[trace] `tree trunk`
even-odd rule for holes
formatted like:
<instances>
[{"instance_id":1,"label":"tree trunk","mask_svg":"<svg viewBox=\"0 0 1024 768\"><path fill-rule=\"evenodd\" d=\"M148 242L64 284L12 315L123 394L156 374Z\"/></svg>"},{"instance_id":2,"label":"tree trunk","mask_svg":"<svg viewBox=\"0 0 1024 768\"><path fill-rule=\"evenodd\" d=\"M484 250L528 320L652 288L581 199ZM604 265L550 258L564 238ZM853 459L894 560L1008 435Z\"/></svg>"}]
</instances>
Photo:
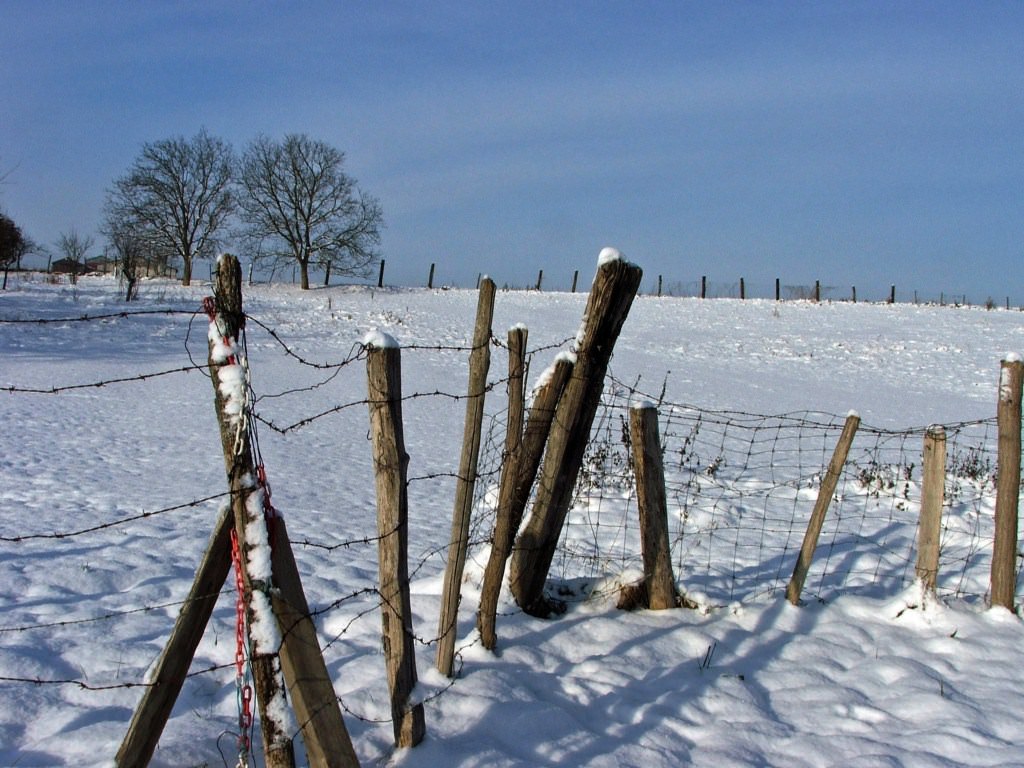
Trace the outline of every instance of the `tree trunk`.
<instances>
[{"instance_id":1,"label":"tree trunk","mask_svg":"<svg viewBox=\"0 0 1024 768\"><path fill-rule=\"evenodd\" d=\"M308 259L299 261L300 269L301 290L309 290L310 285L309 280L308 268L309 264Z\"/></svg>"},{"instance_id":2,"label":"tree trunk","mask_svg":"<svg viewBox=\"0 0 1024 768\"><path fill-rule=\"evenodd\" d=\"M189 256L185 256L183 259L182 286L189 286L191 281L192 269L192 261Z\"/></svg>"}]
</instances>

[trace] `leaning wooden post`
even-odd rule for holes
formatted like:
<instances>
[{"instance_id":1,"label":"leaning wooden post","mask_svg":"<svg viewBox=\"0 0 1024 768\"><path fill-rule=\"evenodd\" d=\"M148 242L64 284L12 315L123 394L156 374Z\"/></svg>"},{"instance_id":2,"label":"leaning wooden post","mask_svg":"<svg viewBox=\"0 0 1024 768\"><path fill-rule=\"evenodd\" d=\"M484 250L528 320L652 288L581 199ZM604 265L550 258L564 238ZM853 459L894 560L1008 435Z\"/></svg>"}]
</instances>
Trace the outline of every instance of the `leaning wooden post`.
<instances>
[{"instance_id":1,"label":"leaning wooden post","mask_svg":"<svg viewBox=\"0 0 1024 768\"><path fill-rule=\"evenodd\" d=\"M572 284L571 289L571 293L576 293L579 271L575 269L573 276Z\"/></svg>"},{"instance_id":2,"label":"leaning wooden post","mask_svg":"<svg viewBox=\"0 0 1024 768\"><path fill-rule=\"evenodd\" d=\"M639 514L644 576L649 608L655 610L674 608L677 604L677 594L671 559L668 529L666 493L656 406L650 401L638 401L630 408L630 436L633 453Z\"/></svg>"},{"instance_id":3,"label":"leaning wooden post","mask_svg":"<svg viewBox=\"0 0 1024 768\"><path fill-rule=\"evenodd\" d=\"M293 767L295 762L291 735L285 731L282 715L287 712L286 687L279 658L280 636L271 605L272 575L269 553L269 535L262 505L262 492L255 480L255 470L246 423L247 371L239 341L244 322L241 293L241 267L236 257L224 255L218 259L214 285L214 304L209 336L209 362L224 456L229 483L238 549L237 567L241 569L251 647L250 662L261 722L265 760L268 768Z\"/></svg>"},{"instance_id":4,"label":"leaning wooden post","mask_svg":"<svg viewBox=\"0 0 1024 768\"><path fill-rule=\"evenodd\" d=\"M577 336L576 361L569 381L558 404L545 459L541 471L532 515L516 542L510 569L510 585L517 602L526 612L536 615L549 615L551 606L544 596L544 586L569 506L603 388L605 374L615 344L642 278L641 267L627 262L616 249L606 248L600 254L597 273L589 296L582 329Z\"/></svg>"},{"instance_id":5,"label":"leaning wooden post","mask_svg":"<svg viewBox=\"0 0 1024 768\"><path fill-rule=\"evenodd\" d=\"M495 622L497 604L505 573L506 563L531 493L549 436L557 405L568 381L575 359L569 353L560 353L550 367L542 373L533 393L533 400L523 432L517 465L517 471L507 509L499 499L494 538L483 581L478 627L484 647L492 651L496 644Z\"/></svg>"},{"instance_id":6,"label":"leaning wooden post","mask_svg":"<svg viewBox=\"0 0 1024 768\"><path fill-rule=\"evenodd\" d=\"M436 667L442 674L451 677L453 669L460 590L468 548L470 521L479 455L486 387L486 380L489 367L491 330L496 285L488 276L481 280L476 321L469 364L469 381L462 453L457 481L451 535L447 560L438 633Z\"/></svg>"},{"instance_id":7,"label":"leaning wooden post","mask_svg":"<svg viewBox=\"0 0 1024 768\"><path fill-rule=\"evenodd\" d=\"M543 269L540 269L538 275L537 282L536 280L535 290L541 291L542 287L543 275Z\"/></svg>"},{"instance_id":8,"label":"leaning wooden post","mask_svg":"<svg viewBox=\"0 0 1024 768\"><path fill-rule=\"evenodd\" d=\"M495 527L490 555L485 570L478 615L478 627L484 647L492 651L496 643L495 623L497 605L505 569L505 564L515 532L511 527L511 511L521 457L525 403L524 381L526 364L525 355L528 332L527 327L519 325L508 331L508 408L505 447L499 485L499 494L495 517Z\"/></svg>"},{"instance_id":9,"label":"leaning wooden post","mask_svg":"<svg viewBox=\"0 0 1024 768\"><path fill-rule=\"evenodd\" d=\"M428 283L427 285L428 289L432 289L433 285L435 269L435 263L431 263L429 271L428 279Z\"/></svg>"},{"instance_id":10,"label":"leaning wooden post","mask_svg":"<svg viewBox=\"0 0 1024 768\"><path fill-rule=\"evenodd\" d=\"M1009 354L1001 363L998 399L998 417L997 494L995 512L995 534L991 570L991 605L1014 610L1021 466L1021 410L1024 363L1018 354Z\"/></svg>"},{"instance_id":11,"label":"leaning wooden post","mask_svg":"<svg viewBox=\"0 0 1024 768\"><path fill-rule=\"evenodd\" d=\"M936 588L939 562L941 519L944 500L946 449L946 433L942 426L935 425L928 428L924 439L923 456L923 480L921 508L918 536L918 551L916 573L926 591L934 595Z\"/></svg>"},{"instance_id":12,"label":"leaning wooden post","mask_svg":"<svg viewBox=\"0 0 1024 768\"><path fill-rule=\"evenodd\" d=\"M180 611L173 630L141 699L115 759L117 768L145 768L149 763L187 675L190 665L231 567L231 534L233 519L230 508L225 506L221 511L200 565L197 569L191 590Z\"/></svg>"},{"instance_id":13,"label":"leaning wooden post","mask_svg":"<svg viewBox=\"0 0 1024 768\"><path fill-rule=\"evenodd\" d=\"M425 737L425 721L422 703L411 704L410 698L417 681L407 555L408 546L407 455L405 450L402 412L400 348L394 338L384 333L371 333L362 341L368 352L367 362L370 418L377 495L379 567L383 645L391 698L391 707L395 742L398 747L414 747Z\"/></svg>"},{"instance_id":14,"label":"leaning wooden post","mask_svg":"<svg viewBox=\"0 0 1024 768\"><path fill-rule=\"evenodd\" d=\"M385 259L381 259L379 270L378 279L377 284L378 288L384 288Z\"/></svg>"},{"instance_id":15,"label":"leaning wooden post","mask_svg":"<svg viewBox=\"0 0 1024 768\"><path fill-rule=\"evenodd\" d=\"M787 600L794 605L798 605L805 580L813 559L814 553L827 511L834 493L851 445L860 423L860 417L852 411L848 416L833 455L821 483L816 503L814 507L792 577L787 587L786 594Z\"/></svg>"}]
</instances>

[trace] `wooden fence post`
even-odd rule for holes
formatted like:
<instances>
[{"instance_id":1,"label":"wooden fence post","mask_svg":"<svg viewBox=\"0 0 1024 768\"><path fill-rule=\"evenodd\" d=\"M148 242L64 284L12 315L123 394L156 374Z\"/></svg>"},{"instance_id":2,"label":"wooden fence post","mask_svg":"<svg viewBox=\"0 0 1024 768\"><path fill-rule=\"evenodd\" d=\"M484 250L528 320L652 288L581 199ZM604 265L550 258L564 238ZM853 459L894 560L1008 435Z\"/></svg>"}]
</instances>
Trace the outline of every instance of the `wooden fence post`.
<instances>
[{"instance_id":1,"label":"wooden fence post","mask_svg":"<svg viewBox=\"0 0 1024 768\"><path fill-rule=\"evenodd\" d=\"M820 302L821 298L821 293L820 280L816 280L814 290L814 302Z\"/></svg>"},{"instance_id":2,"label":"wooden fence post","mask_svg":"<svg viewBox=\"0 0 1024 768\"><path fill-rule=\"evenodd\" d=\"M432 289L433 285L435 269L435 263L431 263L429 271L428 280L428 286L427 284L428 289Z\"/></svg>"},{"instance_id":3,"label":"wooden fence post","mask_svg":"<svg viewBox=\"0 0 1024 768\"><path fill-rule=\"evenodd\" d=\"M543 273L543 269L540 269L538 275L538 276L534 290L541 291L542 287Z\"/></svg>"},{"instance_id":4,"label":"wooden fence post","mask_svg":"<svg viewBox=\"0 0 1024 768\"><path fill-rule=\"evenodd\" d=\"M943 426L931 426L927 431L924 439L923 456L923 482L918 539L918 554L916 568L916 574L927 591L934 595L936 589L938 572L941 519L944 500L946 449L946 434Z\"/></svg>"},{"instance_id":5,"label":"wooden fence post","mask_svg":"<svg viewBox=\"0 0 1024 768\"><path fill-rule=\"evenodd\" d=\"M576 292L579 273L579 270L575 270L573 276L571 291L572 294Z\"/></svg>"},{"instance_id":6,"label":"wooden fence post","mask_svg":"<svg viewBox=\"0 0 1024 768\"><path fill-rule=\"evenodd\" d=\"M701 280L700 298L705 300L707 292L707 277L702 275Z\"/></svg>"},{"instance_id":7,"label":"wooden fence post","mask_svg":"<svg viewBox=\"0 0 1024 768\"><path fill-rule=\"evenodd\" d=\"M180 611L172 633L161 655L150 681L152 685L146 687L123 741L117 753L115 763L120 768L145 768L149 763L187 675L189 667L231 568L231 531L234 525L230 507L224 506L220 514L200 565L196 572L191 590Z\"/></svg>"},{"instance_id":8,"label":"wooden fence post","mask_svg":"<svg viewBox=\"0 0 1024 768\"><path fill-rule=\"evenodd\" d=\"M483 646L492 651L496 644L496 634L495 630L496 610L505 569L505 563L516 531L511 529L511 510L521 462L525 395L524 385L525 367L525 354L528 332L526 326L517 326L508 331L508 411L505 447L500 479L498 500L495 516L495 525L491 551L485 571L477 622Z\"/></svg>"},{"instance_id":9,"label":"wooden fence post","mask_svg":"<svg viewBox=\"0 0 1024 768\"><path fill-rule=\"evenodd\" d=\"M369 405L377 497L379 568L383 645L389 685L395 744L400 748L416 746L425 737L425 718L422 702L410 706L410 696L417 682L407 557L408 545L407 454L405 450L402 410L400 349L393 337L380 333L366 337Z\"/></svg>"},{"instance_id":10,"label":"wooden fence post","mask_svg":"<svg viewBox=\"0 0 1024 768\"><path fill-rule=\"evenodd\" d=\"M381 259L379 270L378 281L378 288L384 288L384 282L385 260Z\"/></svg>"},{"instance_id":11,"label":"wooden fence post","mask_svg":"<svg viewBox=\"0 0 1024 768\"><path fill-rule=\"evenodd\" d=\"M663 284L662 275L659 275L657 285L657 296L660 297L662 296L662 286Z\"/></svg>"},{"instance_id":12,"label":"wooden fence post","mask_svg":"<svg viewBox=\"0 0 1024 768\"><path fill-rule=\"evenodd\" d=\"M893 305L895 302L895 298L896 288L894 284L890 287L890 293L888 303Z\"/></svg>"},{"instance_id":13,"label":"wooden fence post","mask_svg":"<svg viewBox=\"0 0 1024 768\"><path fill-rule=\"evenodd\" d=\"M836 448L821 483L816 503L814 507L792 577L787 587L786 594L787 600L794 605L798 605L805 580L811 565L824 520L860 421L859 416L851 412L847 418Z\"/></svg>"},{"instance_id":14,"label":"wooden fence post","mask_svg":"<svg viewBox=\"0 0 1024 768\"><path fill-rule=\"evenodd\" d=\"M852 286L852 303L856 304L857 302L857 295L856 286Z\"/></svg>"},{"instance_id":15,"label":"wooden fence post","mask_svg":"<svg viewBox=\"0 0 1024 768\"><path fill-rule=\"evenodd\" d=\"M775 282L775 300L780 302L781 296L781 290L780 279L776 277Z\"/></svg>"},{"instance_id":16,"label":"wooden fence post","mask_svg":"<svg viewBox=\"0 0 1024 768\"><path fill-rule=\"evenodd\" d=\"M251 553L270 540L263 516L249 515L250 504L258 508L254 498L260 491L253 479L255 475L250 442L243 421L244 402L234 402L244 394L242 384L232 393L232 384L243 380L244 374L237 358L240 351L236 348L244 322L241 294L241 272L238 260L225 254L218 259L214 287L217 340L211 339L209 361L226 470L228 476L242 576L245 591L249 629L268 619L265 612L270 609L271 574L262 574L258 579L252 576L248 567ZM280 664L279 648L269 648L258 642L252 644L250 663L262 727L264 754L268 768L293 767L295 762L291 736L283 731L277 718L268 713L269 705L284 703L286 686ZM256 600L260 600L260 608L255 608Z\"/></svg>"},{"instance_id":17,"label":"wooden fence post","mask_svg":"<svg viewBox=\"0 0 1024 768\"><path fill-rule=\"evenodd\" d=\"M499 503L493 545L484 576L478 625L483 645L492 651L497 639L493 629L497 603L505 572L506 563L522 520L551 429L557 406L575 363L569 354L557 355L555 362L541 377L542 381L537 387L523 433L517 474L507 511Z\"/></svg>"},{"instance_id":18,"label":"wooden fence post","mask_svg":"<svg viewBox=\"0 0 1024 768\"><path fill-rule=\"evenodd\" d=\"M569 506L603 388L604 378L613 348L640 284L643 270L627 261L613 248L601 251L597 273L589 296L582 329L578 337L575 364L569 381L558 403L531 517L517 540L513 553L510 572L511 589L520 607L533 615L549 615L551 606L544 596L544 586Z\"/></svg>"},{"instance_id":19,"label":"wooden fence post","mask_svg":"<svg viewBox=\"0 0 1024 768\"><path fill-rule=\"evenodd\" d=\"M476 321L469 363L469 380L463 443L459 472L457 479L453 517L439 623L436 667L444 675L452 677L461 584L467 554L471 512L478 465L487 375L489 369L491 329L495 295L495 283L489 277L481 280Z\"/></svg>"},{"instance_id":20,"label":"wooden fence post","mask_svg":"<svg viewBox=\"0 0 1024 768\"><path fill-rule=\"evenodd\" d=\"M630 435L634 461L645 585L650 609L660 610L677 607L677 594L670 554L665 483L658 423L658 413L654 404L647 401L634 403L630 410Z\"/></svg>"},{"instance_id":21,"label":"wooden fence post","mask_svg":"<svg viewBox=\"0 0 1024 768\"><path fill-rule=\"evenodd\" d=\"M740 279L739 286L740 299L743 300L746 298L745 285L745 280L742 276Z\"/></svg>"},{"instance_id":22,"label":"wooden fence post","mask_svg":"<svg viewBox=\"0 0 1024 768\"><path fill-rule=\"evenodd\" d=\"M995 534L991 570L991 605L1014 610L1021 466L1021 404L1024 363L1018 354L1010 354L1001 363L998 399L998 417L997 495L995 513Z\"/></svg>"}]
</instances>

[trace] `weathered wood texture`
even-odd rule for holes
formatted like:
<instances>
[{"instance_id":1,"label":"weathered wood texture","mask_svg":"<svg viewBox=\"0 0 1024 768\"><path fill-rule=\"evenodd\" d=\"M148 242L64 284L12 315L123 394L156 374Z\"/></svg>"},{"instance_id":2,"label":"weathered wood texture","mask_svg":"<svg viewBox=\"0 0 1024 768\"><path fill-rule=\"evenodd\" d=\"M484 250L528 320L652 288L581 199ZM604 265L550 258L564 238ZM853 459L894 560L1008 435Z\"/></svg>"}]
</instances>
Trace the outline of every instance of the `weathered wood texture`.
<instances>
[{"instance_id":1,"label":"weathered wood texture","mask_svg":"<svg viewBox=\"0 0 1024 768\"><path fill-rule=\"evenodd\" d=\"M254 465L249 437L242 418L228 416L227 398L220 384L222 369L238 361L228 362L215 359L212 344L209 365L215 396L216 409L231 497L231 503L239 545L247 608L248 625L253 627L256 617L251 596L255 589L269 594L271 584L256 583L250 578L247 565L258 535L248 533L249 525L266 526L262 518L252 519L247 510L250 497L258 492L254 479ZM295 764L294 751L290 735L282 731L274 718L267 715L267 705L275 698L284 697L285 685L277 651L253 648L250 661L260 718L265 760L268 768L292 768ZM237 344L244 325L241 292L241 270L238 260L232 256L221 256L214 282L217 334L229 343Z\"/></svg>"},{"instance_id":2,"label":"weathered wood texture","mask_svg":"<svg viewBox=\"0 0 1024 768\"><path fill-rule=\"evenodd\" d=\"M798 605L806 577L812 563L814 554L827 511L833 496L851 445L860 423L860 417L851 413L847 418L839 440L821 483L818 496L808 526L792 577L787 587L786 594L787 600L794 605Z\"/></svg>"},{"instance_id":3,"label":"weathered wood texture","mask_svg":"<svg viewBox=\"0 0 1024 768\"><path fill-rule=\"evenodd\" d=\"M544 586L568 509L603 388L604 379L612 351L642 278L641 268L620 258L600 264L589 296L582 330L577 341L576 360L572 373L558 404L544 461L539 478L533 511L514 547L510 569L510 587L520 607L531 614L548 615L551 607L544 595Z\"/></svg>"},{"instance_id":4,"label":"weathered wood texture","mask_svg":"<svg viewBox=\"0 0 1024 768\"><path fill-rule=\"evenodd\" d=\"M942 426L931 426L924 437L923 454L923 465L922 496L918 537L918 553L916 567L916 575L921 581L925 589L934 594L936 588L939 562L941 522L945 488L946 432Z\"/></svg>"},{"instance_id":5,"label":"weathered wood texture","mask_svg":"<svg viewBox=\"0 0 1024 768\"><path fill-rule=\"evenodd\" d=\"M997 493L995 513L995 534L991 570L991 604L1013 610L1015 597L1021 464L1021 401L1024 376L1024 362L1016 358L1001 362L997 418L998 424Z\"/></svg>"},{"instance_id":6,"label":"weathered wood texture","mask_svg":"<svg viewBox=\"0 0 1024 768\"><path fill-rule=\"evenodd\" d=\"M630 437L632 446L640 524L642 555L644 566L644 580L647 587L648 607L655 610L674 608L677 604L677 594L671 559L668 528L666 493L658 423L658 411L652 403L630 408Z\"/></svg>"},{"instance_id":7,"label":"weathered wood texture","mask_svg":"<svg viewBox=\"0 0 1024 768\"><path fill-rule=\"evenodd\" d=\"M292 707L300 727L307 758L311 766L336 766L340 768L358 768L359 763L342 715L337 695L323 657L318 634L310 613L284 519L275 518L273 529L272 564L275 586L272 596L272 606L280 627L282 638L280 661Z\"/></svg>"},{"instance_id":8,"label":"weathered wood texture","mask_svg":"<svg viewBox=\"0 0 1024 768\"><path fill-rule=\"evenodd\" d=\"M496 285L490 278L483 278L480 284L477 313L469 364L469 380L462 452L457 480L451 534L446 566L438 631L438 644L436 656L436 667L442 674L451 677L453 670L459 604L461 599L461 587L468 547L471 512L478 465L485 399L487 373L489 369L491 329Z\"/></svg>"},{"instance_id":9,"label":"weathered wood texture","mask_svg":"<svg viewBox=\"0 0 1024 768\"><path fill-rule=\"evenodd\" d=\"M516 478L507 510L499 505L492 551L485 570L484 585L481 601L481 613L478 624L484 646L492 650L496 644L496 635L493 628L495 619L485 616L484 610L496 612L497 601L504 578L506 563L524 514L544 452L557 406L573 368L573 362L566 356L559 356L535 393L523 433ZM486 633L483 624L486 617L493 629Z\"/></svg>"},{"instance_id":10,"label":"weathered wood texture","mask_svg":"<svg viewBox=\"0 0 1024 768\"><path fill-rule=\"evenodd\" d=\"M528 332L523 326L508 331L508 381L507 385L508 403L506 439L499 486L498 502L495 514L495 525L491 550L484 574L477 623L483 646L492 651L496 643L495 623L497 606L505 570L505 565L515 533L512 516L512 505L517 483L522 451L523 423L525 408L525 354Z\"/></svg>"},{"instance_id":11,"label":"weathered wood texture","mask_svg":"<svg viewBox=\"0 0 1024 768\"><path fill-rule=\"evenodd\" d=\"M398 347L368 349L367 372L373 457L376 481L379 567L383 646L389 686L395 743L400 747L412 747L421 742L426 732L423 704L409 704L417 680L408 569L408 521L407 470L409 458L405 449L402 413L400 351Z\"/></svg>"},{"instance_id":12,"label":"weathered wood texture","mask_svg":"<svg viewBox=\"0 0 1024 768\"><path fill-rule=\"evenodd\" d=\"M117 753L115 762L118 768L143 768L148 765L187 675L190 665L231 567L231 534L233 519L230 509L225 506L221 511L201 562L196 572L190 592L180 611L173 630L157 664L151 679L135 711L127 733Z\"/></svg>"}]
</instances>

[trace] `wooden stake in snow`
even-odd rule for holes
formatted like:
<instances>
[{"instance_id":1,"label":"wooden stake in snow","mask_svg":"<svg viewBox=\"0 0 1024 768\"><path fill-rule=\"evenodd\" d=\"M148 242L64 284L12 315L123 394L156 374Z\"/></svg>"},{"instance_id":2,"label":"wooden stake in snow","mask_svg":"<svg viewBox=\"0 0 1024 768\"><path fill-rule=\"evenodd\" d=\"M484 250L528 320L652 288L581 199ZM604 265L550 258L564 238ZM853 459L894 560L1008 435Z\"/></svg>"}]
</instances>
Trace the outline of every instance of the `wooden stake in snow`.
<instances>
[{"instance_id":1,"label":"wooden stake in snow","mask_svg":"<svg viewBox=\"0 0 1024 768\"><path fill-rule=\"evenodd\" d=\"M1018 354L1007 355L1001 364L998 403L998 432L997 493L995 513L995 534L991 570L991 604L1014 610L1021 464L1022 382L1024 378L1024 363Z\"/></svg>"},{"instance_id":2,"label":"wooden stake in snow","mask_svg":"<svg viewBox=\"0 0 1024 768\"><path fill-rule=\"evenodd\" d=\"M143 768L149 764L186 677L190 665L231 567L231 532L233 525L233 517L228 507L224 507L216 523L203 558L196 572L191 590L180 611L173 630L141 699L116 757L115 764L120 768Z\"/></svg>"},{"instance_id":3,"label":"wooden stake in snow","mask_svg":"<svg viewBox=\"0 0 1024 768\"><path fill-rule=\"evenodd\" d=\"M293 745L281 719L286 687L279 659L279 648L272 644L278 629L273 615L268 617L271 576L257 565L260 574L254 579L248 566L255 551L257 562L269 562L262 550L268 545L269 535L262 514L250 514L250 508L261 510L249 437L244 424L245 373L240 356L239 340L244 323L241 293L241 270L237 258L223 255L218 261L214 287L216 315L210 335L210 370L215 393L216 408L231 496L247 610L247 622L252 651L250 661L261 722L265 758L268 768L290 768L295 765ZM263 629L258 640L251 640L256 627Z\"/></svg>"},{"instance_id":4,"label":"wooden stake in snow","mask_svg":"<svg viewBox=\"0 0 1024 768\"><path fill-rule=\"evenodd\" d=\"M794 605L798 605L805 580L810 567L827 511L833 496L855 434L860 424L860 417L852 412L847 418L836 448L822 480L815 506L813 510L793 574L786 591L787 600Z\"/></svg>"},{"instance_id":5,"label":"wooden stake in snow","mask_svg":"<svg viewBox=\"0 0 1024 768\"><path fill-rule=\"evenodd\" d=\"M504 499L505 486L503 478L497 512L493 544L483 579L478 627L484 647L493 650L496 644L495 624L497 603L504 578L506 563L524 514L550 432L557 404L568 380L574 363L572 356L562 353L542 376L534 393L534 400L527 417L518 458L515 481L506 507Z\"/></svg>"},{"instance_id":6,"label":"wooden stake in snow","mask_svg":"<svg viewBox=\"0 0 1024 768\"><path fill-rule=\"evenodd\" d=\"M497 604L505 569L505 564L515 532L511 527L513 523L511 509L521 461L525 396L524 388L525 366L525 354L528 330L521 326L508 330L508 411L505 448L500 480L498 501L495 517L495 527L490 556L486 567L478 616L478 627L484 647L493 650L496 643L495 625Z\"/></svg>"},{"instance_id":7,"label":"wooden stake in snow","mask_svg":"<svg viewBox=\"0 0 1024 768\"><path fill-rule=\"evenodd\" d=\"M674 608L677 604L677 594L671 559L668 529L666 494L658 424L658 412L654 404L645 401L634 404L630 410L630 438L633 452L640 526L644 576L649 608L655 610Z\"/></svg>"},{"instance_id":8,"label":"wooden stake in snow","mask_svg":"<svg viewBox=\"0 0 1024 768\"><path fill-rule=\"evenodd\" d=\"M920 520L918 535L918 554L916 568L916 574L927 591L934 594L937 582L941 521L944 498L946 450L946 430L940 426L932 426L927 431L924 439L923 456L923 481Z\"/></svg>"},{"instance_id":9,"label":"wooden stake in snow","mask_svg":"<svg viewBox=\"0 0 1024 768\"><path fill-rule=\"evenodd\" d=\"M588 300L583 326L577 339L576 360L570 379L558 403L547 450L540 476L533 511L515 546L510 567L510 585L518 604L527 612L536 615L549 615L552 607L544 597L544 586L569 506L602 391L605 375L612 351L642 278L642 269L624 259L616 250L608 248L602 251L596 276Z\"/></svg>"},{"instance_id":10,"label":"wooden stake in snow","mask_svg":"<svg viewBox=\"0 0 1024 768\"><path fill-rule=\"evenodd\" d=\"M395 742L398 747L414 747L426 736L423 703L410 704L410 699L417 680L407 557L408 545L407 454L405 450L402 413L400 349L394 339L384 333L366 337L369 405L377 495L379 568L383 645L391 698L391 707Z\"/></svg>"},{"instance_id":11,"label":"wooden stake in snow","mask_svg":"<svg viewBox=\"0 0 1024 768\"><path fill-rule=\"evenodd\" d=\"M458 612L461 595L461 586L468 546L471 512L478 465L487 377L490 355L491 326L496 288L492 279L486 277L481 280L476 321L469 364L470 370L462 453L457 481L451 536L446 567L438 634L436 666L441 673L450 677L453 671Z\"/></svg>"}]
</instances>

